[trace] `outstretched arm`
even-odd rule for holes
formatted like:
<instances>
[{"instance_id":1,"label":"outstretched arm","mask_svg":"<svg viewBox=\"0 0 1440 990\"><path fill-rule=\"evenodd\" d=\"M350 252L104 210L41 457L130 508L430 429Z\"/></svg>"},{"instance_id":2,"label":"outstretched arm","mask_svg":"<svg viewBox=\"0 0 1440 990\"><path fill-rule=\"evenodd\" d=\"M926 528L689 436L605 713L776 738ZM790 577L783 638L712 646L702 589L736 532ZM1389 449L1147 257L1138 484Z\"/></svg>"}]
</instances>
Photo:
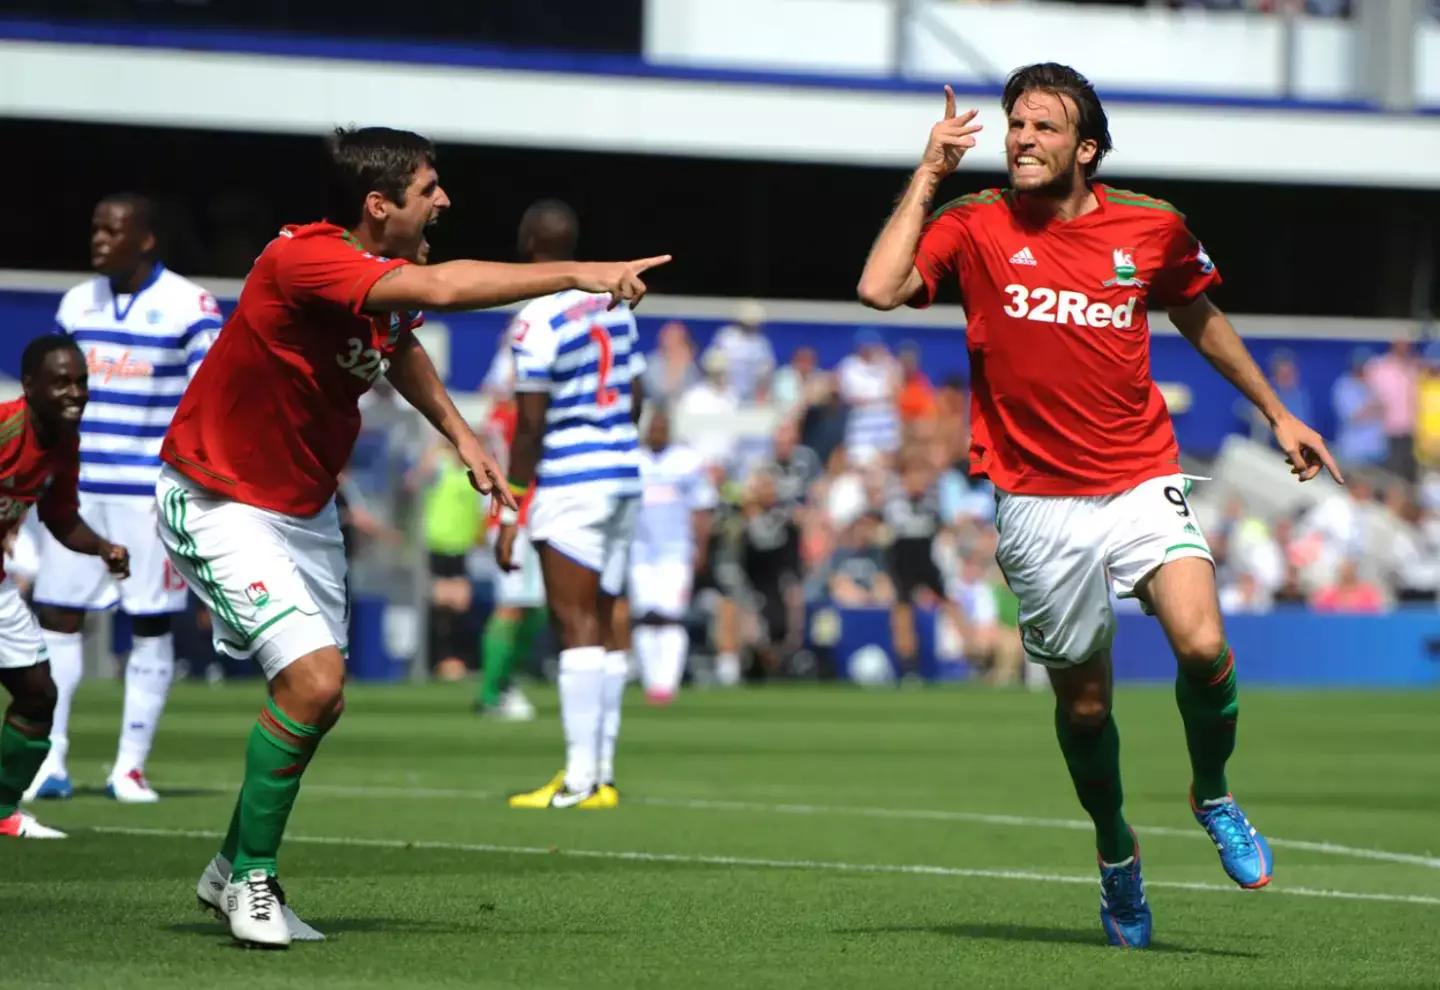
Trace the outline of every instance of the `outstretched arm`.
<instances>
[{"instance_id":1,"label":"outstretched arm","mask_svg":"<svg viewBox=\"0 0 1440 990\"><path fill-rule=\"evenodd\" d=\"M1303 482L1315 477L1323 466L1337 482L1343 483L1343 477L1320 436L1286 409L1225 314L1203 292L1187 304L1168 310L1172 323L1224 378L1237 388L1269 422L1280 446L1291 463L1292 471Z\"/></svg>"},{"instance_id":2,"label":"outstretched arm","mask_svg":"<svg viewBox=\"0 0 1440 990\"><path fill-rule=\"evenodd\" d=\"M561 262L530 264L513 264L466 260L459 260L433 265L402 265L386 273L370 288L362 307L365 312L380 313L406 310L462 311L499 306L573 289L613 295L612 307L623 301L635 307L648 290L639 275L670 260L669 254L630 262Z\"/></svg>"}]
</instances>

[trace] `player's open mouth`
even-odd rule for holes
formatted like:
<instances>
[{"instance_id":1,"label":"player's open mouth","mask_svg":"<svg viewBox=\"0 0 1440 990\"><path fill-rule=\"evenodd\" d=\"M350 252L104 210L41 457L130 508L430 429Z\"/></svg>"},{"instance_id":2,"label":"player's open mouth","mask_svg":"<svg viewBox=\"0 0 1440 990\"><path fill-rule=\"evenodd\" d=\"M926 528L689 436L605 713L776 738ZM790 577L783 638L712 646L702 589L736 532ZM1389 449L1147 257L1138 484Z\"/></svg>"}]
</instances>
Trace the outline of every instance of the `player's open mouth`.
<instances>
[{"instance_id":1,"label":"player's open mouth","mask_svg":"<svg viewBox=\"0 0 1440 990\"><path fill-rule=\"evenodd\" d=\"M1037 157L1026 155L1022 155L1015 158L1013 162L1014 167L1018 169L1029 168L1043 168L1043 164Z\"/></svg>"}]
</instances>

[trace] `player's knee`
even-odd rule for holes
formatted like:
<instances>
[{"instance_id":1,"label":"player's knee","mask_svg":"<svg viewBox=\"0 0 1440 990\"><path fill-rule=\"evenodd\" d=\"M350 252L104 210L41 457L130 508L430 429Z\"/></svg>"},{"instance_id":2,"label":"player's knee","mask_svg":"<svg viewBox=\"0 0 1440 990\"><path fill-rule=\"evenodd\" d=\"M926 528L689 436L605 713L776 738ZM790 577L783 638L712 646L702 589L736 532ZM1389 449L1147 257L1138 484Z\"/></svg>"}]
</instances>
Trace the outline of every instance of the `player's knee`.
<instances>
[{"instance_id":1,"label":"player's knee","mask_svg":"<svg viewBox=\"0 0 1440 990\"><path fill-rule=\"evenodd\" d=\"M15 688L12 704L12 711L32 724L47 725L51 723L57 702L57 690L46 664L26 670L26 675Z\"/></svg>"},{"instance_id":2,"label":"player's knee","mask_svg":"<svg viewBox=\"0 0 1440 990\"><path fill-rule=\"evenodd\" d=\"M36 616L42 629L61 634L79 634L83 629L84 612L79 610L50 605L37 605Z\"/></svg>"},{"instance_id":3,"label":"player's knee","mask_svg":"<svg viewBox=\"0 0 1440 990\"><path fill-rule=\"evenodd\" d=\"M1183 666L1207 666L1213 663L1227 647L1223 631L1219 624L1198 628L1184 635L1172 637L1177 660Z\"/></svg>"},{"instance_id":4,"label":"player's knee","mask_svg":"<svg viewBox=\"0 0 1440 990\"><path fill-rule=\"evenodd\" d=\"M562 648L570 649L588 646L602 645L598 618L593 610L569 605L553 608Z\"/></svg>"},{"instance_id":5,"label":"player's knee","mask_svg":"<svg viewBox=\"0 0 1440 990\"><path fill-rule=\"evenodd\" d=\"M133 632L135 636L145 638L157 638L168 634L171 630L171 619L169 615L161 614L159 615L135 616L131 618Z\"/></svg>"},{"instance_id":6,"label":"player's knee","mask_svg":"<svg viewBox=\"0 0 1440 990\"><path fill-rule=\"evenodd\" d=\"M344 661L337 648L329 647L301 658L283 669L271 684L273 697L283 711L308 725L324 725L333 718L338 718L337 710L343 705L344 673Z\"/></svg>"},{"instance_id":7,"label":"player's knee","mask_svg":"<svg viewBox=\"0 0 1440 990\"><path fill-rule=\"evenodd\" d=\"M1103 727L1111 715L1111 706L1108 698L1087 695L1068 699L1064 703L1064 714L1071 727L1080 730L1094 730Z\"/></svg>"}]
</instances>

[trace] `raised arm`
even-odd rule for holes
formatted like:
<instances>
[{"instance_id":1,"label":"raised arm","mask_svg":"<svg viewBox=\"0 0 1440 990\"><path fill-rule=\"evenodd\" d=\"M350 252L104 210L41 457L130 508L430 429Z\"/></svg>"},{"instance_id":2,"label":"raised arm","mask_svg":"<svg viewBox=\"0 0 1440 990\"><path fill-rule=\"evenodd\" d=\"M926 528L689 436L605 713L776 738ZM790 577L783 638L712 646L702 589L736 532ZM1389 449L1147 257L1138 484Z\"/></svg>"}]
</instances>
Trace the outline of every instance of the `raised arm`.
<instances>
[{"instance_id":1,"label":"raised arm","mask_svg":"<svg viewBox=\"0 0 1440 990\"><path fill-rule=\"evenodd\" d=\"M614 306L623 301L634 307L644 297L647 288L639 276L647 270L670 261L669 254L645 259L623 262L562 262L519 264L461 260L432 265L402 265L386 273L370 288L362 307L365 312L379 313L406 310L463 311L504 305L572 289L612 294Z\"/></svg>"},{"instance_id":2,"label":"raised arm","mask_svg":"<svg viewBox=\"0 0 1440 990\"><path fill-rule=\"evenodd\" d=\"M911 301L925 284L915 262L922 229L930 212L935 193L941 181L957 168L966 151L976 145L975 133L983 126L972 122L977 112L974 108L957 117L953 90L946 85L945 117L933 127L922 159L901 199L872 247L857 288L860 300L870 308L890 310Z\"/></svg>"}]
</instances>

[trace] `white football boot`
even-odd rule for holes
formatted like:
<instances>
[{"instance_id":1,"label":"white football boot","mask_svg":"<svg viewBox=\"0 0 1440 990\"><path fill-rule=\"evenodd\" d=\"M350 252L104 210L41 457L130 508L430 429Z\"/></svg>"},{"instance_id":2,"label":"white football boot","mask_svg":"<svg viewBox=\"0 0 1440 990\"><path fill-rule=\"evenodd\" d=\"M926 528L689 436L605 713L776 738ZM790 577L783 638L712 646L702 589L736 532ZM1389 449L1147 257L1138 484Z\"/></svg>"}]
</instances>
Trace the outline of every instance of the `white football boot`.
<instances>
[{"instance_id":1,"label":"white football boot","mask_svg":"<svg viewBox=\"0 0 1440 990\"><path fill-rule=\"evenodd\" d=\"M522 691L517 687L512 686L503 693L496 713L503 721L524 722L535 720L536 711L533 705Z\"/></svg>"},{"instance_id":2,"label":"white football boot","mask_svg":"<svg viewBox=\"0 0 1440 990\"><path fill-rule=\"evenodd\" d=\"M9 816L0 820L0 837L7 837L37 839L63 839L68 837L65 832L42 825L28 812L17 810Z\"/></svg>"},{"instance_id":3,"label":"white football boot","mask_svg":"<svg viewBox=\"0 0 1440 990\"><path fill-rule=\"evenodd\" d=\"M233 881L227 884L223 900L232 935L237 942L248 947L272 949L287 949L292 940L274 880L262 869L253 869L239 882Z\"/></svg>"},{"instance_id":4,"label":"white football boot","mask_svg":"<svg viewBox=\"0 0 1440 990\"><path fill-rule=\"evenodd\" d=\"M155 803L160 800L159 796L149 784L142 771L135 769L124 775L112 775L106 785L106 795L120 803L142 804Z\"/></svg>"},{"instance_id":5,"label":"white football boot","mask_svg":"<svg viewBox=\"0 0 1440 990\"><path fill-rule=\"evenodd\" d=\"M225 894L231 871L231 864L218 854L208 864L197 884L196 895L198 904L201 909L214 914L217 919L225 921L228 917ZM291 941L324 941L325 936L296 915L286 902L285 894L279 883L272 878L274 890L279 900L282 915L288 927Z\"/></svg>"}]
</instances>

